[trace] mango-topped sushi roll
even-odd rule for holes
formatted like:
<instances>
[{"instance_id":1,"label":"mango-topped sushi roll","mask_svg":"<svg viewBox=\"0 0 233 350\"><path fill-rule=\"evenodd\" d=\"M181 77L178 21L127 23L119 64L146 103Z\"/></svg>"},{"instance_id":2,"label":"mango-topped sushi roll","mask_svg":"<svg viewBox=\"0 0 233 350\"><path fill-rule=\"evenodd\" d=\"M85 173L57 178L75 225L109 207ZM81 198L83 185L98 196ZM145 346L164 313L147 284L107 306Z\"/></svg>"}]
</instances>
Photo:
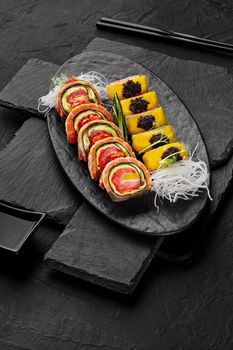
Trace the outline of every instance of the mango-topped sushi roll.
<instances>
[{"instance_id":1,"label":"mango-topped sushi roll","mask_svg":"<svg viewBox=\"0 0 233 350\"><path fill-rule=\"evenodd\" d=\"M132 76L116 81L112 82L111 84L107 86L107 94L109 98L109 99L113 100L114 98L114 94L117 93L120 100L130 98L144 93L147 92L148 88L147 79L145 75L140 76L138 75L134 75L136 76Z\"/></svg>"},{"instance_id":2,"label":"mango-topped sushi roll","mask_svg":"<svg viewBox=\"0 0 233 350\"><path fill-rule=\"evenodd\" d=\"M180 160L185 159L189 156L183 144L182 143L174 142L176 143L171 143L149 151L144 154L143 157L143 161L145 165L149 171L154 171L161 167L165 167L170 165Z\"/></svg>"},{"instance_id":3,"label":"mango-topped sushi roll","mask_svg":"<svg viewBox=\"0 0 233 350\"><path fill-rule=\"evenodd\" d=\"M128 133L131 135L137 134L142 132L157 128L167 124L167 119L164 111L162 107L158 107L153 109L152 110L137 114L130 115L125 117Z\"/></svg>"},{"instance_id":4,"label":"mango-topped sushi roll","mask_svg":"<svg viewBox=\"0 0 233 350\"><path fill-rule=\"evenodd\" d=\"M122 111L125 116L140 113L145 112L159 106L157 96L155 91L151 91L143 94L136 97L121 100L121 103Z\"/></svg>"},{"instance_id":5,"label":"mango-topped sushi roll","mask_svg":"<svg viewBox=\"0 0 233 350\"><path fill-rule=\"evenodd\" d=\"M132 147L136 152L140 152L143 151L143 153L150 150L152 148L157 148L161 146L175 141L174 133L173 128L169 125L167 125L162 127L148 131L142 133L136 134L132 136Z\"/></svg>"}]
</instances>

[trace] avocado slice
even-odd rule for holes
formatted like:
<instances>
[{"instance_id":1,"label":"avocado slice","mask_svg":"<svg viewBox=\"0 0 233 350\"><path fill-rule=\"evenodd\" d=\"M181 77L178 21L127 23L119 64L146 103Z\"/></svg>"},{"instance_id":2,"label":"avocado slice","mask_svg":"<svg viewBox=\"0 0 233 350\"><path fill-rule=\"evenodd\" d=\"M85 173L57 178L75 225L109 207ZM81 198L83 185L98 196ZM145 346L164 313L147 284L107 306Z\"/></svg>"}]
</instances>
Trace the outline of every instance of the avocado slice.
<instances>
[{"instance_id":1,"label":"avocado slice","mask_svg":"<svg viewBox=\"0 0 233 350\"><path fill-rule=\"evenodd\" d=\"M91 132L95 130L96 131L102 131L110 133L113 137L118 137L118 133L117 132L114 128L109 125L99 124L92 126L86 130L83 136L83 142L85 151L88 152L90 144L89 135L90 137Z\"/></svg>"}]
</instances>

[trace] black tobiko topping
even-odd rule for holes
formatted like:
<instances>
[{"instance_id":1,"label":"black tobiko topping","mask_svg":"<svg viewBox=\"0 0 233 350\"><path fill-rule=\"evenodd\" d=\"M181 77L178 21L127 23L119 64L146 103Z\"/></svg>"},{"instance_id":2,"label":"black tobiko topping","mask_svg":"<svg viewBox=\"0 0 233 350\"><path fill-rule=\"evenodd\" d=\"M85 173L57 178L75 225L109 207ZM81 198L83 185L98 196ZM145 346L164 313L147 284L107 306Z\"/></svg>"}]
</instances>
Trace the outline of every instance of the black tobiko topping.
<instances>
[{"instance_id":1,"label":"black tobiko topping","mask_svg":"<svg viewBox=\"0 0 233 350\"><path fill-rule=\"evenodd\" d=\"M148 115L146 116L141 116L138 118L137 127L140 128L141 128L147 131L153 128L154 127L156 127L156 124L155 119L153 115Z\"/></svg>"},{"instance_id":2,"label":"black tobiko topping","mask_svg":"<svg viewBox=\"0 0 233 350\"><path fill-rule=\"evenodd\" d=\"M150 138L149 142L152 143L150 144L157 143L153 145L152 148L157 148L166 144L170 142L169 138L167 136L160 134L156 134L158 135L154 135Z\"/></svg>"},{"instance_id":3,"label":"black tobiko topping","mask_svg":"<svg viewBox=\"0 0 233 350\"><path fill-rule=\"evenodd\" d=\"M149 102L145 100L141 97L137 98L136 98L132 100L131 100L129 108L131 112L135 113L133 114L140 113L146 111L147 111L147 107L149 103Z\"/></svg>"},{"instance_id":4,"label":"black tobiko topping","mask_svg":"<svg viewBox=\"0 0 233 350\"><path fill-rule=\"evenodd\" d=\"M174 158L175 156L177 161L178 161L183 159L180 154L181 153L177 153L181 151L176 147L170 147L170 148L166 150L163 154L161 158L164 159L168 157L173 155L174 153Z\"/></svg>"},{"instance_id":5,"label":"black tobiko topping","mask_svg":"<svg viewBox=\"0 0 233 350\"><path fill-rule=\"evenodd\" d=\"M131 80L128 80L127 82L123 84L123 89L122 94L123 98L128 98L133 97L140 94L141 92L141 84L138 82L136 82L136 83Z\"/></svg>"}]
</instances>

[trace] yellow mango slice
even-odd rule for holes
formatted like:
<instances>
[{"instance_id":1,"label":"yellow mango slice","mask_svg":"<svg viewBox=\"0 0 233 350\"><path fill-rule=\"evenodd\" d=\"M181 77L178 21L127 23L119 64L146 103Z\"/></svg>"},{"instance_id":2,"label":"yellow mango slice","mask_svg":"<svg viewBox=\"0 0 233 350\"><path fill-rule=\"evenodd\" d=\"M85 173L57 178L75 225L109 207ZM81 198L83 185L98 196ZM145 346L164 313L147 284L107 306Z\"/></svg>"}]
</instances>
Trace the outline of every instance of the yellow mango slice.
<instances>
[{"instance_id":1,"label":"yellow mango slice","mask_svg":"<svg viewBox=\"0 0 233 350\"><path fill-rule=\"evenodd\" d=\"M136 180L140 179L139 174L137 173L126 173L128 174L124 174L122 177L122 180Z\"/></svg>"},{"instance_id":2,"label":"yellow mango slice","mask_svg":"<svg viewBox=\"0 0 233 350\"><path fill-rule=\"evenodd\" d=\"M155 91L151 91L135 97L122 100L121 101L122 110L124 115L130 115L139 113L147 111L159 106L156 93Z\"/></svg>"},{"instance_id":3,"label":"yellow mango slice","mask_svg":"<svg viewBox=\"0 0 233 350\"><path fill-rule=\"evenodd\" d=\"M149 111L137 114L130 115L125 117L127 126L128 132L131 135L137 134L145 131L146 130L154 129L162 126L166 124L167 124L167 119L163 108L162 107L158 107ZM141 127L144 126L143 128Z\"/></svg>"},{"instance_id":4,"label":"yellow mango slice","mask_svg":"<svg viewBox=\"0 0 233 350\"><path fill-rule=\"evenodd\" d=\"M153 143L158 141L158 144L163 141L167 143L175 142L174 132L172 127L170 125L166 125L166 126L145 132L132 135L132 147L136 152L140 152L146 148L148 148L147 151L150 149L150 145Z\"/></svg>"},{"instance_id":5,"label":"yellow mango slice","mask_svg":"<svg viewBox=\"0 0 233 350\"><path fill-rule=\"evenodd\" d=\"M142 94L148 91L147 77L144 75L142 76L136 75L134 76L129 77L116 81L113 82L109 85L108 85L106 89L109 99L113 100L114 98L114 94L117 93L120 100L127 98L127 93L134 92L136 93L128 96L133 96ZM129 86L128 88L129 82L133 82L130 84L136 84L136 85L133 90L129 90L130 88Z\"/></svg>"},{"instance_id":6,"label":"yellow mango slice","mask_svg":"<svg viewBox=\"0 0 233 350\"><path fill-rule=\"evenodd\" d=\"M176 143L171 143L149 151L143 155L143 161L145 165L149 171L154 171L161 167L166 166L160 161L163 161L164 156L163 158L164 153L173 147L175 150L178 149L179 155L183 158L181 159L185 159L188 157L188 153L185 149L183 144L178 142L174 142ZM171 160L172 156L172 154L170 158Z\"/></svg>"}]
</instances>

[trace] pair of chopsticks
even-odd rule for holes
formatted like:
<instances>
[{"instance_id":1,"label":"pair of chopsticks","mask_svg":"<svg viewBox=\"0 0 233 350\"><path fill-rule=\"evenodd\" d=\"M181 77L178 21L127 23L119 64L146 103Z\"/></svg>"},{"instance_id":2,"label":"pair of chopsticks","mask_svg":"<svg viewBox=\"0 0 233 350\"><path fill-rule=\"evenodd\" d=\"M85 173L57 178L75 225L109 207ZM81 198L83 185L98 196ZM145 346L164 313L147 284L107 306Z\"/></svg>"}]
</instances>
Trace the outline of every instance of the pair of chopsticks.
<instances>
[{"instance_id":1,"label":"pair of chopsticks","mask_svg":"<svg viewBox=\"0 0 233 350\"><path fill-rule=\"evenodd\" d=\"M118 20L109 18L102 17L96 24L98 28L105 29L120 31L124 32L128 34L139 34L143 35L147 37L157 37L165 39L173 40L173 41L186 43L193 44L201 48L213 49L218 51L223 52L233 53L233 45L227 43L206 39L190 35L171 31L167 30L163 30L156 28L151 27L137 24Z\"/></svg>"}]
</instances>

